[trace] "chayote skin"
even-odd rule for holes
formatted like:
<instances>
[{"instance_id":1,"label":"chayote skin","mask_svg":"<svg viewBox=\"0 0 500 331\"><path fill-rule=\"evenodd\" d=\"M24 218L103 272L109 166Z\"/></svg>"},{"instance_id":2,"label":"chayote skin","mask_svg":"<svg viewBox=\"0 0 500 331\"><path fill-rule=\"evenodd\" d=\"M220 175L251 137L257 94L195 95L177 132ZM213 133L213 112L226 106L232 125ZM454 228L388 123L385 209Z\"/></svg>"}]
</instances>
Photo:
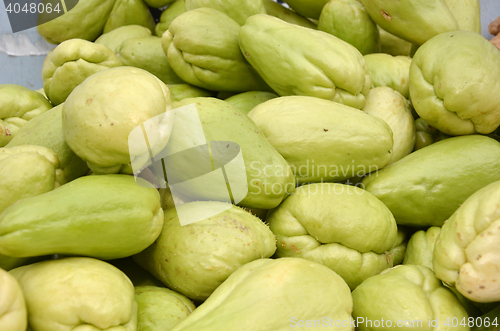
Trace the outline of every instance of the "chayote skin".
<instances>
[{"instance_id":1,"label":"chayote skin","mask_svg":"<svg viewBox=\"0 0 500 331\"><path fill-rule=\"evenodd\" d=\"M154 8L161 8L166 6L176 1L177 0L144 0L147 5Z\"/></svg>"},{"instance_id":2,"label":"chayote skin","mask_svg":"<svg viewBox=\"0 0 500 331\"><path fill-rule=\"evenodd\" d=\"M176 208L165 210L165 220L162 232L156 241L149 247L133 258L136 262L154 275L170 288L194 300L206 300L218 286L240 267L256 259L272 257L276 249L275 237L268 227L258 218L240 208L223 202L211 201L188 202ZM181 225L178 213L186 212L200 214L218 210L225 210L215 215L187 225Z\"/></svg>"},{"instance_id":3,"label":"chayote skin","mask_svg":"<svg viewBox=\"0 0 500 331\"><path fill-rule=\"evenodd\" d=\"M72 151L64 140L62 126L62 111L63 103L37 116L24 125L10 142L4 147L12 147L24 145L33 145L46 147L56 153L59 160L59 168L63 171L66 181L71 181L88 173L89 169L86 163L81 159Z\"/></svg>"},{"instance_id":4,"label":"chayote skin","mask_svg":"<svg viewBox=\"0 0 500 331\"><path fill-rule=\"evenodd\" d=\"M380 34L381 52L395 56L400 56L398 55L406 56L410 56L412 47L412 43L402 39L384 30L378 26L379 34Z\"/></svg>"},{"instance_id":5,"label":"chayote skin","mask_svg":"<svg viewBox=\"0 0 500 331\"><path fill-rule=\"evenodd\" d=\"M438 278L456 287L459 292L467 298L476 302L493 302L500 301L500 286L499 282L500 252L499 246L500 240L500 181L496 181L476 192L467 199L445 223L437 240L434 251L434 269Z\"/></svg>"},{"instance_id":6,"label":"chayote skin","mask_svg":"<svg viewBox=\"0 0 500 331\"><path fill-rule=\"evenodd\" d=\"M380 36L377 26L368 14L361 3L357 0L331 0L323 7L318 24L318 29L331 34L347 42L357 48L360 53L364 55L381 51Z\"/></svg>"},{"instance_id":7,"label":"chayote skin","mask_svg":"<svg viewBox=\"0 0 500 331\"><path fill-rule=\"evenodd\" d=\"M393 134L393 139L394 143L389 164L393 163L412 152L415 144L415 126L410 104L406 98L398 92L386 86L382 86L371 89L366 97L366 103L362 110L367 114L383 119L389 126Z\"/></svg>"},{"instance_id":8,"label":"chayote skin","mask_svg":"<svg viewBox=\"0 0 500 331\"><path fill-rule=\"evenodd\" d=\"M168 29L162 36L162 46L172 68L182 80L190 84L214 91L224 91L241 92L255 90L270 90L262 79L242 55L238 43L238 34L241 28L236 22L223 13L211 8L199 8L185 12L173 20Z\"/></svg>"},{"instance_id":9,"label":"chayote skin","mask_svg":"<svg viewBox=\"0 0 500 331\"><path fill-rule=\"evenodd\" d=\"M94 44L101 44L108 47L110 49L115 53L117 53L117 49L125 40L135 38L142 38L151 36L151 30L145 27L138 25L126 25L113 30L107 33L103 34L95 40Z\"/></svg>"},{"instance_id":10,"label":"chayote skin","mask_svg":"<svg viewBox=\"0 0 500 331\"><path fill-rule=\"evenodd\" d=\"M158 115L163 114L156 128L152 128L150 132L155 132L155 136L148 136L152 151L157 154L167 144L171 128L172 120L167 112L171 107L170 93L166 85L153 75L142 69L131 67L117 67L94 74L87 79L74 90L63 105L62 118L64 138L68 145L82 160L86 161L90 169L96 174L126 172L129 165L136 155L142 156L148 152L148 147L135 140L129 147L129 136L133 129L140 125L145 121Z\"/></svg>"},{"instance_id":11,"label":"chayote skin","mask_svg":"<svg viewBox=\"0 0 500 331\"><path fill-rule=\"evenodd\" d=\"M467 321L468 315L456 297L449 289L445 288L430 269L419 265L401 265L384 271L380 274L366 280L352 292L353 304L353 318L357 321L356 328L361 331L376 330L392 330L396 329L433 331L442 330L469 330L469 326L465 323L459 324L463 320ZM378 327L373 326L375 321L379 323ZM452 320L459 321L453 324ZM449 325L445 325L447 320ZM404 324L406 320L408 325Z\"/></svg>"},{"instance_id":12,"label":"chayote skin","mask_svg":"<svg viewBox=\"0 0 500 331\"><path fill-rule=\"evenodd\" d=\"M28 316L24 296L20 286L16 279L6 271L0 268L0 329L7 331L26 331L27 329Z\"/></svg>"},{"instance_id":13,"label":"chayote skin","mask_svg":"<svg viewBox=\"0 0 500 331\"><path fill-rule=\"evenodd\" d=\"M267 330L280 331L289 330L294 326L298 326L300 322L319 320L325 317L333 320L346 321L351 320L352 306L352 300L348 286L335 272L320 264L298 258L282 258L277 260L267 259L261 259L248 263L237 270L202 304L189 316L173 328L172 331L229 330L252 331L263 331ZM355 329L345 324L335 330L350 331Z\"/></svg>"},{"instance_id":14,"label":"chayote skin","mask_svg":"<svg viewBox=\"0 0 500 331\"><path fill-rule=\"evenodd\" d=\"M301 15L310 18L315 19L319 19L321 12L323 8L330 0L286 0L285 2L294 10Z\"/></svg>"},{"instance_id":15,"label":"chayote skin","mask_svg":"<svg viewBox=\"0 0 500 331\"><path fill-rule=\"evenodd\" d=\"M362 182L366 190L373 194L385 204L390 209L399 225L422 226L441 226L469 196L481 188L500 179L500 143L491 138L478 135L454 137L440 141L411 153L398 161L366 177Z\"/></svg>"},{"instance_id":16,"label":"chayote skin","mask_svg":"<svg viewBox=\"0 0 500 331\"><path fill-rule=\"evenodd\" d=\"M393 257L390 251L395 247L397 236L397 227L394 218L386 206L371 194L357 187L334 183L319 183L299 187L294 194L289 197L277 208L270 211L266 219L277 240L277 246L276 257L299 257L320 263L328 267L341 276L351 289L356 288L363 280L379 273L383 270L393 266Z\"/></svg>"},{"instance_id":17,"label":"chayote skin","mask_svg":"<svg viewBox=\"0 0 500 331\"><path fill-rule=\"evenodd\" d=\"M206 7L217 10L225 14L236 22L241 26L244 25L248 17L258 14L265 14L266 10L263 3L263 0L185 0L185 5L186 11L194 10L199 8Z\"/></svg>"},{"instance_id":18,"label":"chayote skin","mask_svg":"<svg viewBox=\"0 0 500 331\"><path fill-rule=\"evenodd\" d=\"M168 331L192 313L196 307L189 299L182 295L166 288L151 286L139 286L135 288L135 296L138 307L137 325L138 330L145 331L158 331L156 330Z\"/></svg>"},{"instance_id":19,"label":"chayote skin","mask_svg":"<svg viewBox=\"0 0 500 331\"><path fill-rule=\"evenodd\" d=\"M124 65L136 67L146 70L154 75L166 84L180 84L184 83L171 68L168 59L163 50L161 43L161 38L154 36L147 36L149 37L127 39L116 49L118 57Z\"/></svg>"},{"instance_id":20,"label":"chayote skin","mask_svg":"<svg viewBox=\"0 0 500 331\"><path fill-rule=\"evenodd\" d=\"M417 45L421 45L436 35L450 31L455 31L460 29L458 23L447 5L445 0L416 0L396 1L374 0L361 0L366 10L373 20L381 27L388 32L394 35Z\"/></svg>"},{"instance_id":21,"label":"chayote skin","mask_svg":"<svg viewBox=\"0 0 500 331\"><path fill-rule=\"evenodd\" d=\"M53 44L57 44L67 40L76 38L83 39L90 41L94 41L98 36L102 34L104 26L111 12L116 0L79 0L74 8L73 8L66 13L52 20L48 21L47 12L39 13L38 18L38 22L47 22L42 24L37 25L37 31L44 39Z\"/></svg>"},{"instance_id":22,"label":"chayote skin","mask_svg":"<svg viewBox=\"0 0 500 331\"><path fill-rule=\"evenodd\" d=\"M169 165L177 183L187 182L196 177L201 180L182 187L179 191L188 197L183 201L215 200L231 202L249 208L270 209L278 206L284 198L295 190L295 177L286 160L278 153L253 121L229 103L215 98L189 98L173 104L174 108L192 105L196 107L201 129L191 117L183 117L182 113L176 113L169 143L167 149L174 152L186 150L198 145L210 143L212 153L211 158L222 157L224 166L227 171L232 192L233 200L228 200L227 186L223 184L222 189L219 185L221 179L212 168L212 161L204 159L204 154L197 152L192 153L193 161L188 158L176 158L175 162L171 159ZM225 160L224 152L227 148L225 143L222 150L216 148L216 142L222 141L239 145L240 153L229 160ZM206 167L206 177L200 176ZM195 134L201 130L204 134ZM192 132L188 136L185 132ZM219 172L221 166L217 166Z\"/></svg>"},{"instance_id":23,"label":"chayote skin","mask_svg":"<svg viewBox=\"0 0 500 331\"><path fill-rule=\"evenodd\" d=\"M156 25L155 32L156 36L161 37L168 29L172 21L177 17L186 12L185 5L185 0L176 0L169 5L166 9L162 11L159 21Z\"/></svg>"},{"instance_id":24,"label":"chayote skin","mask_svg":"<svg viewBox=\"0 0 500 331\"><path fill-rule=\"evenodd\" d=\"M459 26L460 30L467 30L474 31L480 34L481 32L481 15L480 4L479 0L445 0L448 7L456 19Z\"/></svg>"},{"instance_id":25,"label":"chayote skin","mask_svg":"<svg viewBox=\"0 0 500 331\"><path fill-rule=\"evenodd\" d=\"M359 109L363 107L366 95L371 85L368 69L363 57L355 47L327 33L287 23L277 18L266 15L253 15L241 29L239 35L240 48L245 57L274 91L281 96L300 95L317 97L338 102Z\"/></svg>"},{"instance_id":26,"label":"chayote skin","mask_svg":"<svg viewBox=\"0 0 500 331\"><path fill-rule=\"evenodd\" d=\"M254 121L269 141L290 165L299 183L305 183L325 181L338 181L362 175L386 166L391 158L393 147L393 139L391 130L388 124L381 119L364 113L356 109L334 102L318 98L303 96L289 96L272 99L257 106L249 113L249 117Z\"/></svg>"},{"instance_id":27,"label":"chayote skin","mask_svg":"<svg viewBox=\"0 0 500 331\"><path fill-rule=\"evenodd\" d=\"M407 56L392 56L388 54L379 53L375 54L369 54L364 56L366 63L368 67L372 83L372 87L387 86L401 93L404 97L408 99L410 98L409 91L409 73L411 58Z\"/></svg>"},{"instance_id":28,"label":"chayote skin","mask_svg":"<svg viewBox=\"0 0 500 331\"><path fill-rule=\"evenodd\" d=\"M264 102L278 97L279 96L271 92L255 91L250 91L231 96L223 101L230 103L244 113L248 115L251 110L258 105Z\"/></svg>"},{"instance_id":29,"label":"chayote skin","mask_svg":"<svg viewBox=\"0 0 500 331\"><path fill-rule=\"evenodd\" d=\"M409 240L408 243L403 264L418 265L426 267L433 270L433 254L436 241L438 236L441 231L440 227L433 226L429 228L425 231L421 230L414 233Z\"/></svg>"},{"instance_id":30,"label":"chayote skin","mask_svg":"<svg viewBox=\"0 0 500 331\"><path fill-rule=\"evenodd\" d=\"M9 143L17 133L20 128L25 125L28 121L52 108L51 103L42 95L37 92L19 85L9 84L0 84L0 147L3 147Z\"/></svg>"},{"instance_id":31,"label":"chayote skin","mask_svg":"<svg viewBox=\"0 0 500 331\"><path fill-rule=\"evenodd\" d=\"M304 27L313 29L317 29L317 25L310 20L285 7L279 3L275 1L271 0L262 0L267 14L278 18L289 23L299 25Z\"/></svg>"},{"instance_id":32,"label":"chayote skin","mask_svg":"<svg viewBox=\"0 0 500 331\"><path fill-rule=\"evenodd\" d=\"M122 26L131 25L138 25L146 27L153 33L156 25L154 18L145 2L142 0L116 0L116 1L103 29L103 33L107 33Z\"/></svg>"},{"instance_id":33,"label":"chayote skin","mask_svg":"<svg viewBox=\"0 0 500 331\"><path fill-rule=\"evenodd\" d=\"M188 84L167 84L170 92L172 102L177 102L187 98L206 97L211 97L215 96L215 92L207 90Z\"/></svg>"},{"instance_id":34,"label":"chayote skin","mask_svg":"<svg viewBox=\"0 0 500 331\"><path fill-rule=\"evenodd\" d=\"M22 199L36 196L53 190L66 182L63 171L59 168L59 161L56 153L46 147L30 145L24 145L8 148L0 148L0 214L16 202Z\"/></svg>"},{"instance_id":35,"label":"chayote skin","mask_svg":"<svg viewBox=\"0 0 500 331\"><path fill-rule=\"evenodd\" d=\"M153 243L160 234L163 222L163 211L160 206L159 194L155 188L147 188L147 182L142 180L139 186L133 176L123 175L83 176L50 192L22 200L8 208L0 217L0 254L16 257L27 257L53 254L82 255L105 259L123 258L140 252Z\"/></svg>"},{"instance_id":36,"label":"chayote skin","mask_svg":"<svg viewBox=\"0 0 500 331\"><path fill-rule=\"evenodd\" d=\"M419 48L413 58L410 68L410 82L409 86L412 103L417 113L431 125L444 133L452 135L463 135L476 133L487 134L493 132L500 124L500 85L498 81L500 74L500 52L480 34L470 31L456 31L442 34L433 38Z\"/></svg>"},{"instance_id":37,"label":"chayote skin","mask_svg":"<svg viewBox=\"0 0 500 331\"><path fill-rule=\"evenodd\" d=\"M64 102L72 91L86 79L93 74L114 67L123 65L120 60L108 47L81 39L71 39L60 44L49 54L42 69L42 76L45 92L49 99L53 105L58 105Z\"/></svg>"},{"instance_id":38,"label":"chayote skin","mask_svg":"<svg viewBox=\"0 0 500 331\"><path fill-rule=\"evenodd\" d=\"M67 331L80 330L105 331L109 330L118 331L135 331L137 327L137 304L134 298L134 288L131 282L123 272L107 263L96 259L81 257L74 257L41 262L21 267L10 271L20 284L27 304L29 329L33 331Z\"/></svg>"}]
</instances>

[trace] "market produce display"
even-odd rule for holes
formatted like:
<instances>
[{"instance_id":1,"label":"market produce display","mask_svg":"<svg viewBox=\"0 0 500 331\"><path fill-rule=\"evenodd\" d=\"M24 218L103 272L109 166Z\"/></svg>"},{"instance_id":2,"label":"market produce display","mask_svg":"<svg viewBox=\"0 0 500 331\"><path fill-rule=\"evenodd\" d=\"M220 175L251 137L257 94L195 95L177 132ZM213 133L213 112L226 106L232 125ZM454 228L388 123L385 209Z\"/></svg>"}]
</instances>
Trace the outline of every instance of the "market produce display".
<instances>
[{"instance_id":1,"label":"market produce display","mask_svg":"<svg viewBox=\"0 0 500 331\"><path fill-rule=\"evenodd\" d=\"M0 331L272 331L325 328L346 331L387 331L397 329L416 331L500 331L500 53L497 36L491 42L481 36L479 0L214 0L80 0L57 18L47 21L48 13L40 14L39 34L57 46L47 55L42 69L43 89L37 91L11 84L0 85ZM489 26L491 34L500 36L498 18Z\"/></svg>"}]
</instances>

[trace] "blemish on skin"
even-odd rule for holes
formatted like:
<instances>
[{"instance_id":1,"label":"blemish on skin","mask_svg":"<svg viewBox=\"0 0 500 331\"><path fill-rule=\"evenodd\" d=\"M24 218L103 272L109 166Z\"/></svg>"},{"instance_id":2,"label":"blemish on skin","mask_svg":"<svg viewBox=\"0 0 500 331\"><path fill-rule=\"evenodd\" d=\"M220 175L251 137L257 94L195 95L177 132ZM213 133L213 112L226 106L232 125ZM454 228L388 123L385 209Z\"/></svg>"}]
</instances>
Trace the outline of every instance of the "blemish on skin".
<instances>
[{"instance_id":1,"label":"blemish on skin","mask_svg":"<svg viewBox=\"0 0 500 331\"><path fill-rule=\"evenodd\" d=\"M90 98L86 100L86 105L90 105L93 101L93 98Z\"/></svg>"},{"instance_id":2,"label":"blemish on skin","mask_svg":"<svg viewBox=\"0 0 500 331\"><path fill-rule=\"evenodd\" d=\"M476 259L477 260L478 260L483 256L479 255L478 255Z\"/></svg>"},{"instance_id":3,"label":"blemish on skin","mask_svg":"<svg viewBox=\"0 0 500 331\"><path fill-rule=\"evenodd\" d=\"M115 124L113 123L109 124L112 126Z\"/></svg>"},{"instance_id":4,"label":"blemish on skin","mask_svg":"<svg viewBox=\"0 0 500 331\"><path fill-rule=\"evenodd\" d=\"M480 289L485 289L485 286L479 286Z\"/></svg>"},{"instance_id":5,"label":"blemish on skin","mask_svg":"<svg viewBox=\"0 0 500 331\"><path fill-rule=\"evenodd\" d=\"M328 132L328 129L324 129L323 128L324 132Z\"/></svg>"},{"instance_id":6,"label":"blemish on skin","mask_svg":"<svg viewBox=\"0 0 500 331\"><path fill-rule=\"evenodd\" d=\"M389 21L393 20L392 19L390 15L387 11L383 10L381 10L381 13L384 18L385 19Z\"/></svg>"}]
</instances>

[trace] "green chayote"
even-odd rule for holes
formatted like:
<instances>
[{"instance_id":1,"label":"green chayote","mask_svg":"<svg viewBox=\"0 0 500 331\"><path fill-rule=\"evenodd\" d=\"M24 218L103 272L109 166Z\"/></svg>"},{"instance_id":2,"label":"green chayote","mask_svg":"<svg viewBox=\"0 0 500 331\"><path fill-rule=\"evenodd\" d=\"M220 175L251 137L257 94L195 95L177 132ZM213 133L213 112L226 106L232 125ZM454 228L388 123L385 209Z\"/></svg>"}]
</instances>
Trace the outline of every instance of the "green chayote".
<instances>
[{"instance_id":1,"label":"green chayote","mask_svg":"<svg viewBox=\"0 0 500 331\"><path fill-rule=\"evenodd\" d=\"M258 91L249 91L238 94L234 95L224 100L226 102L230 103L244 113L247 114L255 107L260 104L268 100L273 99L279 97L275 94L270 92Z\"/></svg>"},{"instance_id":2,"label":"green chayote","mask_svg":"<svg viewBox=\"0 0 500 331\"><path fill-rule=\"evenodd\" d=\"M156 36L161 37L169 27L171 23L174 19L182 14L186 11L185 6L185 0L176 0L169 5L166 9L162 11L159 21L155 28L155 32Z\"/></svg>"},{"instance_id":3,"label":"green chayote","mask_svg":"<svg viewBox=\"0 0 500 331\"><path fill-rule=\"evenodd\" d=\"M327 4L329 0L286 0L285 2L294 10L301 15L314 19L319 19L323 7Z\"/></svg>"},{"instance_id":4,"label":"green chayote","mask_svg":"<svg viewBox=\"0 0 500 331\"><path fill-rule=\"evenodd\" d=\"M266 11L262 0L185 0L186 11L190 11L196 9L206 7L220 11L237 22L240 26L244 25L247 18L256 14L266 13Z\"/></svg>"},{"instance_id":5,"label":"green chayote","mask_svg":"<svg viewBox=\"0 0 500 331\"><path fill-rule=\"evenodd\" d=\"M334 101L359 109L363 107L366 95L371 85L368 69L363 57L355 47L328 33L307 28L288 23L272 16L259 14L250 17L240 31L239 36L240 48L248 62L252 65L275 92L281 96L298 95L311 96Z\"/></svg>"},{"instance_id":6,"label":"green chayote","mask_svg":"<svg viewBox=\"0 0 500 331\"><path fill-rule=\"evenodd\" d=\"M169 89L171 97L172 102L177 102L187 98L206 97L211 97L215 96L215 92L211 91L195 86L188 84L169 84L167 85Z\"/></svg>"},{"instance_id":7,"label":"green chayote","mask_svg":"<svg viewBox=\"0 0 500 331\"><path fill-rule=\"evenodd\" d=\"M285 7L279 3L275 1L271 0L262 0L267 14L278 18L289 23L294 24L313 29L317 29L317 25L310 20Z\"/></svg>"},{"instance_id":8,"label":"green chayote","mask_svg":"<svg viewBox=\"0 0 500 331\"><path fill-rule=\"evenodd\" d=\"M408 243L403 264L420 265L428 268L433 270L433 253L437 238L442 228L439 227L434 226L429 228L425 231L424 230L420 230L414 233L409 240Z\"/></svg>"},{"instance_id":9,"label":"green chayote","mask_svg":"<svg viewBox=\"0 0 500 331\"><path fill-rule=\"evenodd\" d=\"M125 40L135 38L144 38L152 35L151 30L145 27L138 25L127 25L115 29L107 33L103 34L98 38L95 41L96 44L101 44L108 47L110 49L115 53L117 53L117 49Z\"/></svg>"},{"instance_id":10,"label":"green chayote","mask_svg":"<svg viewBox=\"0 0 500 331\"><path fill-rule=\"evenodd\" d=\"M142 0L116 0L116 1L103 29L104 34L122 26L131 25L138 25L146 27L152 32L154 32L156 23L146 3Z\"/></svg>"},{"instance_id":11,"label":"green chayote","mask_svg":"<svg viewBox=\"0 0 500 331\"><path fill-rule=\"evenodd\" d=\"M6 271L0 268L0 326L2 330L11 331L26 331L28 318L24 296L18 281L10 274Z\"/></svg>"},{"instance_id":12,"label":"green chayote","mask_svg":"<svg viewBox=\"0 0 500 331\"><path fill-rule=\"evenodd\" d=\"M71 39L60 44L49 54L42 69L42 76L45 92L52 104L58 105L64 102L72 91L87 78L93 74L114 67L123 65L116 55L108 47L81 39Z\"/></svg>"},{"instance_id":13,"label":"green chayote","mask_svg":"<svg viewBox=\"0 0 500 331\"><path fill-rule=\"evenodd\" d=\"M367 65L369 70L373 88L374 87L387 86L401 93L405 98L409 99L409 73L411 58L407 56L392 56L388 54L378 53L376 54L368 54L364 56Z\"/></svg>"},{"instance_id":14,"label":"green chayote","mask_svg":"<svg viewBox=\"0 0 500 331\"><path fill-rule=\"evenodd\" d=\"M0 147L3 147L11 141L21 127L25 125L28 121L52 108L51 103L41 94L19 85L9 84L0 84Z\"/></svg>"}]
</instances>

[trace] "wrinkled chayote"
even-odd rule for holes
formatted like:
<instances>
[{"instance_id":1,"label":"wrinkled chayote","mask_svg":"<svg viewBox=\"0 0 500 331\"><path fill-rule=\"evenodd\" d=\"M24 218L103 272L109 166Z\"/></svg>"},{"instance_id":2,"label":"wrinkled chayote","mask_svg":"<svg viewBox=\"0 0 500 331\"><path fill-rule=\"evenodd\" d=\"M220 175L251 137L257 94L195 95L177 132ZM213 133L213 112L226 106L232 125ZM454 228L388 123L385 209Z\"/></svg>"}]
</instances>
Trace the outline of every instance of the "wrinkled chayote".
<instances>
[{"instance_id":1,"label":"wrinkled chayote","mask_svg":"<svg viewBox=\"0 0 500 331\"><path fill-rule=\"evenodd\" d=\"M26 331L28 318L24 296L18 281L10 274L6 271L0 268L0 329L8 331Z\"/></svg>"},{"instance_id":2,"label":"wrinkled chayote","mask_svg":"<svg viewBox=\"0 0 500 331\"><path fill-rule=\"evenodd\" d=\"M116 0L116 1L103 29L104 34L122 26L131 25L138 25L146 27L152 32L154 32L156 23L146 3L142 0Z\"/></svg>"},{"instance_id":3,"label":"wrinkled chayote","mask_svg":"<svg viewBox=\"0 0 500 331\"><path fill-rule=\"evenodd\" d=\"M500 52L486 39L476 32L470 31L455 31L441 34L433 38L420 47L415 54L411 63L409 87L412 103L417 113L431 125L444 133L452 135L464 135L476 133L487 134L493 132L500 124L500 85L498 81L500 74Z\"/></svg>"},{"instance_id":4,"label":"wrinkled chayote","mask_svg":"<svg viewBox=\"0 0 500 331\"><path fill-rule=\"evenodd\" d=\"M53 254L82 255L105 259L123 258L140 252L153 243L160 234L163 222L163 211L160 206L159 193L152 187L148 189L144 180L139 185L131 175L102 175L81 177L50 192L22 200L6 209L0 217L0 254L17 257L27 257Z\"/></svg>"},{"instance_id":5,"label":"wrinkled chayote","mask_svg":"<svg viewBox=\"0 0 500 331\"><path fill-rule=\"evenodd\" d=\"M469 330L469 325L465 323L459 324L463 320L467 321L468 315L454 294L448 289L444 287L429 268L417 265L398 265L366 280L352 292L353 302L353 317L358 323L356 324L357 330L363 331L374 330L392 330L396 329L433 331L442 330ZM374 323L378 323L378 327L374 327ZM452 320L459 321L452 324ZM450 326L446 325L447 320Z\"/></svg>"},{"instance_id":6,"label":"wrinkled chayote","mask_svg":"<svg viewBox=\"0 0 500 331\"><path fill-rule=\"evenodd\" d=\"M250 17L240 31L239 40L241 50L246 59L258 72L270 87L281 96L300 95L317 97L338 102L359 109L363 107L366 94L371 86L371 82L367 66L362 55L355 47L340 39L325 32L306 28L285 22L277 18L267 15L260 14Z\"/></svg>"},{"instance_id":7,"label":"wrinkled chayote","mask_svg":"<svg viewBox=\"0 0 500 331\"><path fill-rule=\"evenodd\" d=\"M364 280L379 273L383 270L393 266L393 256L390 251L395 247L398 232L394 218L385 205L370 193L357 187L335 183L319 183L301 186L277 208L270 211L266 219L277 238L277 246L276 257L299 257L320 263L330 268L342 277L352 290Z\"/></svg>"},{"instance_id":8,"label":"wrinkled chayote","mask_svg":"<svg viewBox=\"0 0 500 331\"><path fill-rule=\"evenodd\" d=\"M149 122L155 128L150 128L148 136L151 150L156 153L162 150L168 142L172 121L167 112L171 107L170 93L166 85L153 75L142 69L131 67L117 67L93 74L74 90L63 105L62 116L64 139L75 154L85 161L94 173L108 173L129 172L129 170L124 170L134 157L138 155L149 157L148 148L143 142L144 138L133 140L129 145L129 136L133 129L155 116L161 115L161 119L156 122Z\"/></svg>"},{"instance_id":9,"label":"wrinkled chayote","mask_svg":"<svg viewBox=\"0 0 500 331\"><path fill-rule=\"evenodd\" d=\"M168 29L162 36L162 46L172 68L180 78L190 84L211 90L239 92L258 90L270 90L255 70L245 59L240 50L238 43L238 34L241 28L235 21L223 13L211 8L198 8L184 13L173 20Z\"/></svg>"},{"instance_id":10,"label":"wrinkled chayote","mask_svg":"<svg viewBox=\"0 0 500 331\"><path fill-rule=\"evenodd\" d=\"M389 125L381 119L358 110L335 102L314 97L300 96L288 96L269 100L257 106L249 113L249 117L254 121L269 141L290 165L299 183L326 181L338 181L372 172L387 165L391 158L393 147L393 137Z\"/></svg>"},{"instance_id":11,"label":"wrinkled chayote","mask_svg":"<svg viewBox=\"0 0 500 331\"><path fill-rule=\"evenodd\" d=\"M42 69L42 76L45 92L52 104L58 105L64 102L72 91L87 78L93 74L114 67L123 65L116 55L108 47L81 39L71 39L60 44L49 54Z\"/></svg>"},{"instance_id":12,"label":"wrinkled chayote","mask_svg":"<svg viewBox=\"0 0 500 331\"><path fill-rule=\"evenodd\" d=\"M401 93L405 98L409 99L409 73L411 58L407 56L392 56L388 54L377 53L375 54L368 54L364 56L367 65L369 70L373 88L374 87L387 86Z\"/></svg>"},{"instance_id":13,"label":"wrinkled chayote","mask_svg":"<svg viewBox=\"0 0 500 331\"><path fill-rule=\"evenodd\" d=\"M352 300L349 288L339 275L326 267L318 263L298 258L282 258L278 259L260 259L246 264L233 273L213 294L190 315L171 330L176 331L223 330L258 331L272 330L277 331L290 330L291 327L298 326L301 320L303 325L306 320L318 320L327 317L333 320L346 321L351 320L352 306ZM342 331L353 330L345 324L335 329Z\"/></svg>"},{"instance_id":14,"label":"wrinkled chayote","mask_svg":"<svg viewBox=\"0 0 500 331\"><path fill-rule=\"evenodd\" d=\"M56 153L46 147L30 145L15 146L17 147L0 148L0 214L13 204L19 200L39 195L53 190L66 182L63 171L59 168L60 164Z\"/></svg>"},{"instance_id":15,"label":"wrinkled chayote","mask_svg":"<svg viewBox=\"0 0 500 331\"><path fill-rule=\"evenodd\" d=\"M416 226L441 226L469 196L481 188L500 179L500 142L486 136L472 135L466 136L454 137L440 141L411 153L398 161L364 178L362 182L366 190L373 194L385 204L392 212L398 224Z\"/></svg>"},{"instance_id":16,"label":"wrinkled chayote","mask_svg":"<svg viewBox=\"0 0 500 331\"><path fill-rule=\"evenodd\" d=\"M432 270L433 270L433 254L436 241L441 229L442 228L434 226L429 228L425 231L424 230L420 230L414 233L409 239L404 259L403 264L419 265L424 266Z\"/></svg>"},{"instance_id":17,"label":"wrinkled chayote","mask_svg":"<svg viewBox=\"0 0 500 331\"><path fill-rule=\"evenodd\" d=\"M90 330L103 331L107 330L120 331L135 331L137 326L137 304L134 297L134 288L131 282L123 272L108 263L96 259L81 257L75 257L45 261L17 268L10 271L20 284L23 291L27 305L29 326L31 331L57 331Z\"/></svg>"},{"instance_id":18,"label":"wrinkled chayote","mask_svg":"<svg viewBox=\"0 0 500 331\"><path fill-rule=\"evenodd\" d=\"M498 271L500 264L500 208L499 204L500 198L500 181L496 181L476 192L468 198L444 224L437 240L434 250L434 269L438 278L456 287L458 291L468 299L478 302L493 302L500 301L500 279Z\"/></svg>"},{"instance_id":19,"label":"wrinkled chayote","mask_svg":"<svg viewBox=\"0 0 500 331\"><path fill-rule=\"evenodd\" d=\"M156 25L155 29L155 33L157 37L162 37L163 33L168 29L171 23L174 19L182 14L186 11L185 6L185 0L176 0L169 5L166 9L162 11L159 21Z\"/></svg>"},{"instance_id":20,"label":"wrinkled chayote","mask_svg":"<svg viewBox=\"0 0 500 331\"><path fill-rule=\"evenodd\" d=\"M106 46L110 49L115 53L117 53L117 49L125 40L135 38L142 38L147 37L152 35L151 30L145 27L138 25L127 25L115 29L107 33L101 35L100 37L96 39L94 43L99 44Z\"/></svg>"},{"instance_id":21,"label":"wrinkled chayote","mask_svg":"<svg viewBox=\"0 0 500 331\"><path fill-rule=\"evenodd\" d=\"M25 125L28 121L52 108L51 103L41 94L19 85L9 84L0 84L0 147L3 147L11 141L21 127Z\"/></svg>"},{"instance_id":22,"label":"wrinkled chayote","mask_svg":"<svg viewBox=\"0 0 500 331\"><path fill-rule=\"evenodd\" d=\"M261 220L240 208L226 203L214 201L200 201L187 203L165 211L165 220L162 232L156 242L139 254L134 256L134 260L172 289L194 300L206 300L216 288L230 276L236 270L247 263L260 258L270 258L276 250L275 236ZM177 213L203 214L209 211L215 211L219 209L223 211L212 216L191 224L183 225Z\"/></svg>"}]
</instances>

